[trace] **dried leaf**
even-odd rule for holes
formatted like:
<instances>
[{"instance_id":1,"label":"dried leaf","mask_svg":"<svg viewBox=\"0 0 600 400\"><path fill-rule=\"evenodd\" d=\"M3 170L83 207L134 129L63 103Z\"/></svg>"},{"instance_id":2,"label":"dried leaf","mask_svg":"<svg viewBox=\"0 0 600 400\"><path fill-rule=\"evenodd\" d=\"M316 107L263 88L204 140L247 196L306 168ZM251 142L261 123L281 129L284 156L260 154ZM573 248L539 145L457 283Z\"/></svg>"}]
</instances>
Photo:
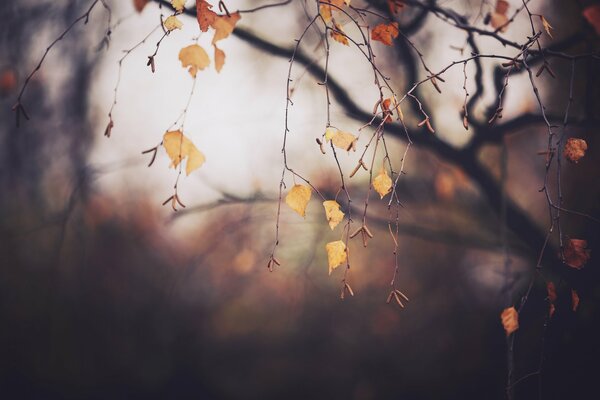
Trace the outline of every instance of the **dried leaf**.
<instances>
[{"instance_id":1,"label":"dried leaf","mask_svg":"<svg viewBox=\"0 0 600 400\"><path fill-rule=\"evenodd\" d=\"M588 22L595 30L597 35L600 35L600 4L592 4L584 9L582 13L584 17Z\"/></svg>"},{"instance_id":2,"label":"dried leaf","mask_svg":"<svg viewBox=\"0 0 600 400\"><path fill-rule=\"evenodd\" d=\"M404 8L405 4L404 5L404 0L387 0L388 6L390 13L395 14L396 14Z\"/></svg>"},{"instance_id":3,"label":"dried leaf","mask_svg":"<svg viewBox=\"0 0 600 400\"><path fill-rule=\"evenodd\" d=\"M16 88L17 84L17 77L16 72L12 69L5 69L0 75L0 95L6 95L12 92Z\"/></svg>"},{"instance_id":4,"label":"dried leaf","mask_svg":"<svg viewBox=\"0 0 600 400\"><path fill-rule=\"evenodd\" d=\"M171 4L174 9L179 12L183 11L183 10L185 6L186 0L171 0Z\"/></svg>"},{"instance_id":5,"label":"dried leaf","mask_svg":"<svg viewBox=\"0 0 600 400\"><path fill-rule=\"evenodd\" d=\"M286 196L285 200L286 204L300 215L300 216L305 217L305 211L311 197L312 191L310 187L304 185L296 184L292 188Z\"/></svg>"},{"instance_id":6,"label":"dried leaf","mask_svg":"<svg viewBox=\"0 0 600 400\"><path fill-rule=\"evenodd\" d=\"M510 307L503 310L501 314L501 320L507 336L508 336L514 332L519 328L518 313L514 307Z\"/></svg>"},{"instance_id":7,"label":"dried leaf","mask_svg":"<svg viewBox=\"0 0 600 400\"><path fill-rule=\"evenodd\" d=\"M398 24L397 22L392 22L394 23L386 24L383 23L378 25L372 30L371 35L372 40L379 41L387 45L392 47L393 39L397 37L399 33Z\"/></svg>"},{"instance_id":8,"label":"dried leaf","mask_svg":"<svg viewBox=\"0 0 600 400\"><path fill-rule=\"evenodd\" d=\"M347 46L348 46L349 42L348 39L343 32L342 28L339 24L335 23L334 24L335 30L331 30L331 36L334 40Z\"/></svg>"},{"instance_id":9,"label":"dried leaf","mask_svg":"<svg viewBox=\"0 0 600 400\"><path fill-rule=\"evenodd\" d=\"M150 0L134 0L133 2L135 10L139 13L141 13L143 9L149 1Z\"/></svg>"},{"instance_id":10,"label":"dried leaf","mask_svg":"<svg viewBox=\"0 0 600 400\"><path fill-rule=\"evenodd\" d=\"M551 31L553 28L543 15L540 15L541 20L544 28L547 34L552 38L553 38Z\"/></svg>"},{"instance_id":11,"label":"dried leaf","mask_svg":"<svg viewBox=\"0 0 600 400\"><path fill-rule=\"evenodd\" d=\"M493 12L490 16L490 23L493 28L497 29L501 32L505 32L508 28L508 24L509 18L504 14L496 13L498 12Z\"/></svg>"},{"instance_id":12,"label":"dried leaf","mask_svg":"<svg viewBox=\"0 0 600 400\"><path fill-rule=\"evenodd\" d=\"M214 54L215 68L217 72L220 72L225 62L225 56L226 58L224 51L220 49L215 45L214 46Z\"/></svg>"},{"instance_id":13,"label":"dried leaf","mask_svg":"<svg viewBox=\"0 0 600 400\"><path fill-rule=\"evenodd\" d=\"M584 156L586 151L588 147L587 142L583 139L573 138L569 138L566 142L564 148L564 154L565 158L572 162L576 163Z\"/></svg>"},{"instance_id":14,"label":"dried leaf","mask_svg":"<svg viewBox=\"0 0 600 400\"><path fill-rule=\"evenodd\" d=\"M201 46L194 44L189 46L182 48L179 53L179 59L182 63L182 67L189 67L188 70L190 74L194 77L196 77L197 71L205 69L210 63L209 57L205 50Z\"/></svg>"},{"instance_id":15,"label":"dried leaf","mask_svg":"<svg viewBox=\"0 0 600 400\"><path fill-rule=\"evenodd\" d=\"M228 37L232 33L235 28L236 23L240 20L241 16L240 16L239 12L237 12L229 15L217 16L211 24L211 26L215 29L215 33L212 42L213 45L218 41Z\"/></svg>"},{"instance_id":16,"label":"dried leaf","mask_svg":"<svg viewBox=\"0 0 600 400\"><path fill-rule=\"evenodd\" d=\"M373 186L375 190L380 194L381 200L387 194L391 191L392 185L392 180L388 175L386 170L382 167L378 175L374 178L373 182Z\"/></svg>"},{"instance_id":17,"label":"dried leaf","mask_svg":"<svg viewBox=\"0 0 600 400\"><path fill-rule=\"evenodd\" d=\"M333 145L343 150L348 151L352 150L356 151L356 143L358 139L355 135L345 132L339 130L328 126L325 133L325 137L326 141L332 141Z\"/></svg>"},{"instance_id":18,"label":"dried leaf","mask_svg":"<svg viewBox=\"0 0 600 400\"><path fill-rule=\"evenodd\" d=\"M343 220L345 214L340 210L340 206L337 202L332 200L322 202L325 209L326 215L329 225L332 230Z\"/></svg>"},{"instance_id":19,"label":"dried leaf","mask_svg":"<svg viewBox=\"0 0 600 400\"><path fill-rule=\"evenodd\" d=\"M573 312L577 312L576 311L580 302L580 299L576 290L572 289L571 291L572 309Z\"/></svg>"},{"instance_id":20,"label":"dried leaf","mask_svg":"<svg viewBox=\"0 0 600 400\"><path fill-rule=\"evenodd\" d=\"M547 282L547 293L549 302L554 303L556 302L557 298L556 288L553 282L552 281L548 281L550 282Z\"/></svg>"},{"instance_id":21,"label":"dried leaf","mask_svg":"<svg viewBox=\"0 0 600 400\"><path fill-rule=\"evenodd\" d=\"M196 169L200 167L205 161L205 157L196 147L180 130L166 132L163 138L163 145L171 161L171 166L175 168L185 159L187 158L186 167L186 175L188 175Z\"/></svg>"},{"instance_id":22,"label":"dried leaf","mask_svg":"<svg viewBox=\"0 0 600 400\"><path fill-rule=\"evenodd\" d=\"M591 250L587 249L587 241L580 239L568 239L565 246L563 251L564 257L564 262L570 267L576 269L581 269L587 262L590 258Z\"/></svg>"},{"instance_id":23,"label":"dried leaf","mask_svg":"<svg viewBox=\"0 0 600 400\"><path fill-rule=\"evenodd\" d=\"M332 19L332 14L331 5L321 4L319 8L319 12L321 16L326 23L329 23Z\"/></svg>"},{"instance_id":24,"label":"dried leaf","mask_svg":"<svg viewBox=\"0 0 600 400\"><path fill-rule=\"evenodd\" d=\"M172 31L176 29L180 29L184 25L183 24L177 17L172 15L166 18L163 23L164 28L168 31Z\"/></svg>"},{"instance_id":25,"label":"dried leaf","mask_svg":"<svg viewBox=\"0 0 600 400\"><path fill-rule=\"evenodd\" d=\"M347 255L346 246L344 242L340 240L326 243L326 250L328 258L329 274L331 276L332 271L340 265L344 264L347 259Z\"/></svg>"},{"instance_id":26,"label":"dried leaf","mask_svg":"<svg viewBox=\"0 0 600 400\"><path fill-rule=\"evenodd\" d=\"M202 32L207 32L209 27L214 23L218 16L215 12L211 10L212 6L211 4L204 0L196 0L197 20L198 20L199 26Z\"/></svg>"}]
</instances>

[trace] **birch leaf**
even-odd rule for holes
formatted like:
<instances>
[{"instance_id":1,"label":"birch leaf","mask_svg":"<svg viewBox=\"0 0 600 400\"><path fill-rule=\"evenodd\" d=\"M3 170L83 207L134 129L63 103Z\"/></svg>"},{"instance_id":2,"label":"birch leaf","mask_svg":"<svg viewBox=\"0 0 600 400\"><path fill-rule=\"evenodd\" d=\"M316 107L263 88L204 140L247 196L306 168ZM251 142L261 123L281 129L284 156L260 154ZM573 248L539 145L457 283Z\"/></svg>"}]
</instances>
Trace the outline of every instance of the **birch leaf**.
<instances>
[{"instance_id":1,"label":"birch leaf","mask_svg":"<svg viewBox=\"0 0 600 400\"><path fill-rule=\"evenodd\" d=\"M392 46L393 40L399 35L398 22L392 22L394 23L386 24L382 23L378 25L372 30L371 35L372 40L378 41L388 46Z\"/></svg>"},{"instance_id":2,"label":"birch leaf","mask_svg":"<svg viewBox=\"0 0 600 400\"><path fill-rule=\"evenodd\" d=\"M172 31L176 29L180 29L184 25L183 24L177 17L173 16L169 16L164 20L163 24L164 28L168 31Z\"/></svg>"},{"instance_id":3,"label":"birch leaf","mask_svg":"<svg viewBox=\"0 0 600 400\"><path fill-rule=\"evenodd\" d=\"M163 145L171 161L171 166L175 168L185 159L187 158L186 167L186 175L188 175L196 169L200 167L205 161L205 156L196 147L191 140L184 135L180 130L166 132L163 137Z\"/></svg>"},{"instance_id":4,"label":"birch leaf","mask_svg":"<svg viewBox=\"0 0 600 400\"><path fill-rule=\"evenodd\" d=\"M179 12L183 11L186 1L187 0L171 0L171 4L174 9Z\"/></svg>"},{"instance_id":5,"label":"birch leaf","mask_svg":"<svg viewBox=\"0 0 600 400\"><path fill-rule=\"evenodd\" d=\"M220 49L215 45L214 46L214 53L215 69L219 74L225 62L225 58L226 56L224 51Z\"/></svg>"},{"instance_id":6,"label":"birch leaf","mask_svg":"<svg viewBox=\"0 0 600 400\"><path fill-rule=\"evenodd\" d=\"M348 39L343 32L342 28L338 23L334 23L335 30L331 30L331 37L336 41L344 45L348 46L349 42Z\"/></svg>"},{"instance_id":7,"label":"birch leaf","mask_svg":"<svg viewBox=\"0 0 600 400\"><path fill-rule=\"evenodd\" d=\"M514 332L519 328L518 317L518 313L514 307L510 307L503 310L501 314L501 320L507 336L508 336Z\"/></svg>"},{"instance_id":8,"label":"birch leaf","mask_svg":"<svg viewBox=\"0 0 600 400\"><path fill-rule=\"evenodd\" d=\"M347 254L346 247L344 242L340 240L326 243L326 249L328 260L329 271L329 275L331 275L332 271L338 267L346 262L347 258Z\"/></svg>"},{"instance_id":9,"label":"birch leaf","mask_svg":"<svg viewBox=\"0 0 600 400\"><path fill-rule=\"evenodd\" d=\"M286 196L285 200L286 204L300 215L300 216L305 217L305 211L311 197L312 191L309 187L304 185L296 184L292 188Z\"/></svg>"},{"instance_id":10,"label":"birch leaf","mask_svg":"<svg viewBox=\"0 0 600 400\"><path fill-rule=\"evenodd\" d=\"M209 57L205 50L201 46L194 44L189 46L182 48L179 53L179 59L182 63L182 67L189 67L188 70L192 77L196 77L197 71L205 69L210 63Z\"/></svg>"},{"instance_id":11,"label":"birch leaf","mask_svg":"<svg viewBox=\"0 0 600 400\"><path fill-rule=\"evenodd\" d=\"M332 200L322 202L325 209L326 215L329 225L332 230L343 220L345 214L340 210L340 205L336 201Z\"/></svg>"},{"instance_id":12,"label":"birch leaf","mask_svg":"<svg viewBox=\"0 0 600 400\"><path fill-rule=\"evenodd\" d=\"M382 200L383 197L391 191L392 185L392 180L388 175L386 170L382 167L378 175L374 178L373 182L373 186L380 196Z\"/></svg>"},{"instance_id":13,"label":"birch leaf","mask_svg":"<svg viewBox=\"0 0 600 400\"><path fill-rule=\"evenodd\" d=\"M200 28L202 32L207 32L209 27L214 23L218 16L215 12L211 10L212 6L211 4L204 0L196 0L196 4L197 18Z\"/></svg>"},{"instance_id":14,"label":"birch leaf","mask_svg":"<svg viewBox=\"0 0 600 400\"><path fill-rule=\"evenodd\" d=\"M212 42L213 45L218 41L228 37L233 31L237 22L239 21L241 17L239 13L237 12L232 14L223 16L217 16L211 25L215 29L215 33Z\"/></svg>"}]
</instances>

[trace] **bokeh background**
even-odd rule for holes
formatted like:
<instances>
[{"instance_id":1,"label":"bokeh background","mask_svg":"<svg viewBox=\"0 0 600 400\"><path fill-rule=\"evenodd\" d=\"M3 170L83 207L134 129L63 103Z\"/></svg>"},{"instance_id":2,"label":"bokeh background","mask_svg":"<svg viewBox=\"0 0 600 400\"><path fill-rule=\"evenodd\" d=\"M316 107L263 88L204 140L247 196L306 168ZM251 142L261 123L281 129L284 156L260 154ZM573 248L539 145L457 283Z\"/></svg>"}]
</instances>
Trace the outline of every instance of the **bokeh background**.
<instances>
[{"instance_id":1,"label":"bokeh background","mask_svg":"<svg viewBox=\"0 0 600 400\"><path fill-rule=\"evenodd\" d=\"M409 151L405 177L398 189L404 205L400 215L399 286L410 299L405 308L385 303L395 263L384 202L372 202L370 224L375 236L367 248L352 241L350 282L356 295L339 300L341 268L329 276L324 246L339 236L326 225L319 201L310 202L305 220L284 207L281 217L280 267L270 274L265 267L274 241L288 62L232 36L220 43L228 55L223 72L201 71L188 111L185 132L208 158L203 168L180 181L179 194L187 207L175 213L161 202L171 195L176 174L163 151L149 169L143 151L156 145L186 105L192 79L176 58L180 48L193 42L199 31L194 17L181 16L184 26L161 42L153 74L145 63L154 51L160 29L123 61L111 138L103 137L119 73L118 60L149 33L169 11L152 1L138 14L130 1L110 1L112 30L108 47L103 43L109 19L101 5L92 10L88 24L79 24L51 50L22 99L31 120L16 128L12 107L25 78L37 64L47 46L91 5L90 1L25 0L0 4L0 396L9 399L79 399L180 398L218 399L325 398L372 399L499 399L505 397L507 349L499 312L519 300L531 278L537 261L513 233L502 243L502 219L465 172L417 145ZM541 379L534 375L515 386L515 398L555 398L593 398L600 354L598 320L600 292L596 249L600 248L599 225L584 218L563 215L563 228L568 236L587 239L593 256L576 281L581 300L577 313L570 310L571 283L549 273L558 289L557 311L549 322L545 280L536 278L515 339L514 372L516 379L538 369L543 356ZM578 63L572 117L578 120L568 135L587 139L589 151L579 164L563 164L563 194L568 207L598 217L600 210L597 60ZM325 193L335 194L339 183L335 163L314 144L326 124L324 88L300 65L293 69L294 89L288 152L291 163ZM507 135L508 165L507 191L543 231L548 225L546 202L539 190L544 179L545 126L532 124ZM292 1L289 5L244 15L238 25L283 47L291 47L304 28L312 2ZM472 135L462 127L463 73L459 67L448 72L442 96L430 88L424 92L441 139L460 148ZM585 2L531 1L531 7L552 22L556 42L581 32L583 36L565 49L574 53L598 50L598 38L580 15ZM332 45L330 70L359 105L370 111L377 96L370 70L355 49ZM455 48L464 44L465 36L431 15L411 37L434 71L461 57ZM562 113L568 97L569 62L555 61L556 80L544 75L537 80L550 112ZM506 95L504 119L538 110L525 73L512 78ZM399 92L406 91L408 71L397 52L375 45L382 66ZM494 100L494 61L484 62L484 94L475 115L481 119ZM437 2L473 18L492 3L469 0ZM339 128L356 133L366 121L353 120L334 101L331 118ZM490 144L481 151L480 159L498 178L502 147ZM512 40L521 40L530 28L527 19L518 18L505 35ZM321 64L325 62L317 35L313 33L302 47ZM393 138L387 141L394 165L398 167L406 144ZM358 200L366 195L368 177L358 174L351 188ZM480 47L489 53L514 54L490 40L481 39ZM228 9L255 7L258 1L229 1ZM408 6L399 20L409 26L417 12ZM342 155L341 166L351 171L357 155ZM206 34L198 42L209 49L211 40ZM361 135L359 146L366 144L369 135Z\"/></svg>"}]
</instances>

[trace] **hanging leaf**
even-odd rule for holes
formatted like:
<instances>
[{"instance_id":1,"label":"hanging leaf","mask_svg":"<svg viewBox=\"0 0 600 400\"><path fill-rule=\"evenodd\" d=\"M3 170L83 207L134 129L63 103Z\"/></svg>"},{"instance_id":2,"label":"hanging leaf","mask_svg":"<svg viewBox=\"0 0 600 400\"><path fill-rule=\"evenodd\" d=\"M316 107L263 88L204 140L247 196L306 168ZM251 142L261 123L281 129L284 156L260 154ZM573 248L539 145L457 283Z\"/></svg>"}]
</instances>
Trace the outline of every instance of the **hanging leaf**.
<instances>
[{"instance_id":1,"label":"hanging leaf","mask_svg":"<svg viewBox=\"0 0 600 400\"><path fill-rule=\"evenodd\" d=\"M564 257L564 262L570 267L576 269L581 269L587 262L590 258L591 250L587 249L587 241L580 239L568 239L565 246L563 251Z\"/></svg>"},{"instance_id":2,"label":"hanging leaf","mask_svg":"<svg viewBox=\"0 0 600 400\"><path fill-rule=\"evenodd\" d=\"M380 196L382 200L383 197L391 191L392 185L392 180L388 175L386 170L382 167L378 175L374 178L373 182L373 186Z\"/></svg>"},{"instance_id":3,"label":"hanging leaf","mask_svg":"<svg viewBox=\"0 0 600 400\"><path fill-rule=\"evenodd\" d=\"M587 142L583 139L573 138L569 138L566 142L564 148L564 154L565 158L574 163L578 163L581 158L584 157L585 153L588 148Z\"/></svg>"},{"instance_id":4,"label":"hanging leaf","mask_svg":"<svg viewBox=\"0 0 600 400\"><path fill-rule=\"evenodd\" d=\"M346 132L340 131L332 127L328 127L325 133L325 137L326 141L332 141L333 145L343 150L348 151L352 150L356 151L356 143L358 139L355 135Z\"/></svg>"},{"instance_id":5,"label":"hanging leaf","mask_svg":"<svg viewBox=\"0 0 600 400\"><path fill-rule=\"evenodd\" d=\"M215 45L214 46L214 54L215 68L218 73L220 72L225 62L225 56L226 58L224 51L220 49Z\"/></svg>"},{"instance_id":6,"label":"hanging leaf","mask_svg":"<svg viewBox=\"0 0 600 400\"><path fill-rule=\"evenodd\" d=\"M310 187L303 185L295 184L287 195L285 199L286 204L300 215L300 216L305 217L305 211L311 197L312 191Z\"/></svg>"},{"instance_id":7,"label":"hanging leaf","mask_svg":"<svg viewBox=\"0 0 600 400\"><path fill-rule=\"evenodd\" d=\"M551 282L547 282L547 297L550 304L549 305L549 317L551 318L553 315L555 311L555 305L557 298L556 288L553 282L549 281Z\"/></svg>"},{"instance_id":8,"label":"hanging leaf","mask_svg":"<svg viewBox=\"0 0 600 400\"><path fill-rule=\"evenodd\" d=\"M340 210L340 206L337 202L332 200L322 202L325 209L326 215L329 225L332 230L343 220L345 214Z\"/></svg>"},{"instance_id":9,"label":"hanging leaf","mask_svg":"<svg viewBox=\"0 0 600 400\"><path fill-rule=\"evenodd\" d=\"M241 16L238 12L228 15L221 16L217 16L211 24L211 26L215 29L215 33L212 40L212 44L214 44L218 41L228 37L232 33L235 28L236 23L240 20Z\"/></svg>"},{"instance_id":10,"label":"hanging leaf","mask_svg":"<svg viewBox=\"0 0 600 400\"><path fill-rule=\"evenodd\" d=\"M393 42L393 39L397 38L399 33L398 22L392 22L394 23L386 24L382 23L378 25L372 30L371 35L372 40L378 41L388 46L392 46Z\"/></svg>"},{"instance_id":11,"label":"hanging leaf","mask_svg":"<svg viewBox=\"0 0 600 400\"><path fill-rule=\"evenodd\" d=\"M210 64L210 60L208 55L204 49L200 45L194 44L189 46L182 48L179 53L179 59L182 63L182 67L189 67L188 70L191 75L195 78L198 70L203 70Z\"/></svg>"},{"instance_id":12,"label":"hanging leaf","mask_svg":"<svg viewBox=\"0 0 600 400\"><path fill-rule=\"evenodd\" d=\"M211 4L204 0L196 0L196 4L197 18L200 28L202 32L207 32L209 28L214 22L218 16L215 12L211 10L212 6Z\"/></svg>"},{"instance_id":13,"label":"hanging leaf","mask_svg":"<svg viewBox=\"0 0 600 400\"><path fill-rule=\"evenodd\" d=\"M164 28L168 31L172 31L176 29L180 29L184 25L183 24L177 17L173 16L169 16L164 20L163 24Z\"/></svg>"},{"instance_id":14,"label":"hanging leaf","mask_svg":"<svg viewBox=\"0 0 600 400\"><path fill-rule=\"evenodd\" d=\"M501 314L501 320L507 336L518 330L519 326L518 317L518 313L514 307L510 307L503 310Z\"/></svg>"},{"instance_id":15,"label":"hanging leaf","mask_svg":"<svg viewBox=\"0 0 600 400\"><path fill-rule=\"evenodd\" d=\"M332 271L347 261L347 255L346 246L344 242L340 240L326 243L326 249L328 260L329 271L329 275L331 275Z\"/></svg>"},{"instance_id":16,"label":"hanging leaf","mask_svg":"<svg viewBox=\"0 0 600 400\"><path fill-rule=\"evenodd\" d=\"M543 15L540 15L540 18L542 22L542 24L547 34L552 38L553 38L551 31L553 28Z\"/></svg>"},{"instance_id":17,"label":"hanging leaf","mask_svg":"<svg viewBox=\"0 0 600 400\"><path fill-rule=\"evenodd\" d=\"M321 16L326 23L329 23L332 19L332 13L331 6L329 5L321 4L319 8L319 12Z\"/></svg>"},{"instance_id":18,"label":"hanging leaf","mask_svg":"<svg viewBox=\"0 0 600 400\"><path fill-rule=\"evenodd\" d=\"M493 27L501 32L505 32L508 27L509 19L507 13L509 5L506 0L497 0L496 4L495 11L487 15L486 19Z\"/></svg>"},{"instance_id":19,"label":"hanging leaf","mask_svg":"<svg viewBox=\"0 0 600 400\"><path fill-rule=\"evenodd\" d=\"M186 175L188 175L202 165L205 161L205 157L187 137L179 130L166 132L163 138L163 145L171 161L171 166L175 168L185 159L187 158L186 169Z\"/></svg>"},{"instance_id":20,"label":"hanging leaf","mask_svg":"<svg viewBox=\"0 0 600 400\"><path fill-rule=\"evenodd\" d=\"M571 299L572 311L575 312L576 312L577 309L580 302L580 299L576 290L572 289L571 292Z\"/></svg>"},{"instance_id":21,"label":"hanging leaf","mask_svg":"<svg viewBox=\"0 0 600 400\"><path fill-rule=\"evenodd\" d=\"M600 4L592 4L584 9L582 13L584 17L588 22L594 28L597 35L600 35Z\"/></svg>"},{"instance_id":22,"label":"hanging leaf","mask_svg":"<svg viewBox=\"0 0 600 400\"><path fill-rule=\"evenodd\" d=\"M135 10L139 13L141 13L144 8L149 1L150 0L134 0L133 2Z\"/></svg>"},{"instance_id":23,"label":"hanging leaf","mask_svg":"<svg viewBox=\"0 0 600 400\"><path fill-rule=\"evenodd\" d=\"M171 0L171 4L174 9L179 12L182 12L185 6L186 0Z\"/></svg>"},{"instance_id":24,"label":"hanging leaf","mask_svg":"<svg viewBox=\"0 0 600 400\"><path fill-rule=\"evenodd\" d=\"M336 41L345 45L348 46L349 42L347 37L346 36L343 32L342 28L339 24L335 23L334 24L335 30L331 30L330 34L332 38Z\"/></svg>"}]
</instances>

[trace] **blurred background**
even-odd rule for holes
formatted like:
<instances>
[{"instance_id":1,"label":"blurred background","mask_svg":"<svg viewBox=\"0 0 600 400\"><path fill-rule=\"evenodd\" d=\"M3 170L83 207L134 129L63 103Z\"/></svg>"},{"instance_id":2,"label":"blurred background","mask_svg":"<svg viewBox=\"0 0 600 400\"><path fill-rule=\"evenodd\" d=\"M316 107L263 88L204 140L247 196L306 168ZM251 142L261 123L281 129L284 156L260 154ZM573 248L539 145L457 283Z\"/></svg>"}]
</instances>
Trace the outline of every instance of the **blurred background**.
<instances>
[{"instance_id":1,"label":"blurred background","mask_svg":"<svg viewBox=\"0 0 600 400\"><path fill-rule=\"evenodd\" d=\"M313 197L304 220L284 206L278 255L283 264L270 274L266 267L274 241L289 60L233 35L219 43L228 56L220 74L212 67L199 73L183 131L208 158L200 170L180 179L178 192L186 208L176 212L161 203L170 196L177 174L161 149L152 167L143 151L156 146L186 106L193 81L176 56L181 48L195 42L199 32L194 16L180 16L184 26L160 41L154 74L146 64L162 35L159 20L172 12L152 0L138 13L132 1L107 1L111 14L100 4L52 48L21 99L30 119L16 127L13 107L23 84L49 44L90 7L92 0L0 2L0 335L0 397L8 399L118 399L141 398L258 399L284 398L413 399L498 399L506 397L507 341L499 316L503 308L517 304L533 278L539 249L528 248L515 229L502 240L503 222L497 205L485 196L471 174L426 146L412 146L398 190L401 199L398 286L411 300L402 308L386 301L394 268L393 242L388 231L386 202L371 197L369 224L375 236L366 249L358 241L349 243L353 266L348 279L356 295L339 300L341 267L329 277L324 243L340 239L326 224L320 201ZM514 398L594 398L599 356L599 277L596 253L600 240L597 222L564 213L561 219L564 235L587 240L593 256L577 276L548 273L535 279L514 340L514 380L541 371L515 384ZM599 218L598 61L585 59L577 62L569 137L585 138L590 149L578 164L562 163L564 206ZM293 105L290 110L289 162L323 192L333 197L340 185L335 160L321 154L314 140L325 131L327 102L320 82L298 63L292 68ZM539 189L543 184L547 130L543 124L529 123L507 128L507 194L543 234L549 225L546 201ZM434 72L462 57L467 36L434 15L408 5L397 18ZM543 43L574 55L598 50L598 37L580 13L590 2L532 1L530 7L552 22L554 39L543 37ZM462 127L463 69L449 69L441 96L429 85L420 93L428 105L440 141L458 149L467 145L477 130ZM315 11L313 2L292 1L289 5L243 14L238 27L278 46L291 49ZM360 107L370 111L378 97L370 68L356 49L332 43L329 71ZM379 63L399 94L427 73L400 49L374 44ZM536 78L549 114L562 116L569 96L570 60L552 59L556 80L546 74ZM526 73L511 76L505 99L504 121L539 111ZM471 117L484 121L497 98L498 60L483 60L483 90ZM464 15L479 28L493 1L446 0L436 4ZM478 159L499 183L503 146L490 141L478 152ZM333 125L355 134L368 121L356 119L334 100L330 110ZM301 48L322 66L325 60L318 30L310 32ZM529 19L521 13L503 36L520 43L530 31ZM358 174L350 183L354 199L360 205L368 190L368 173ZM394 166L398 170L407 143L392 136L386 143ZM484 53L516 55L490 38L477 38ZM548 321L547 280L557 286L556 312ZM341 167L351 172L359 153L340 154ZM250 8L267 2L229 1L229 10ZM473 94L475 66L467 65L467 89ZM114 99L112 137L103 137ZM580 294L578 311L571 308L571 288ZM211 36L199 35L199 43L209 51ZM413 127L420 118L406 109L406 118ZM359 150L367 143L371 133L360 133ZM349 36L358 33L340 16ZM372 1L372 7L386 8L384 2ZM512 11L522 2L510 1Z\"/></svg>"}]
</instances>

